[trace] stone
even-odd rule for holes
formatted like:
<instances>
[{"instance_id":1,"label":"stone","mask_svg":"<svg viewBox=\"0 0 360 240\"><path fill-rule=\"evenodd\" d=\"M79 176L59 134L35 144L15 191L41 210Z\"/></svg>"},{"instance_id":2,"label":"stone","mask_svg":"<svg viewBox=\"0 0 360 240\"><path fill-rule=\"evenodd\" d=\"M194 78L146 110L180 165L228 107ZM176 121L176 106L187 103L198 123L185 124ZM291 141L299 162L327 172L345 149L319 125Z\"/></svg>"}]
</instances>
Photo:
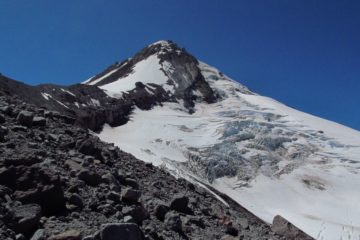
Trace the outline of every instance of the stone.
<instances>
[{"instance_id":1,"label":"stone","mask_svg":"<svg viewBox=\"0 0 360 240\"><path fill-rule=\"evenodd\" d=\"M82 233L76 230L69 230L67 231L57 235L54 235L48 238L48 240L81 240L82 238Z\"/></svg>"},{"instance_id":2,"label":"stone","mask_svg":"<svg viewBox=\"0 0 360 240\"><path fill-rule=\"evenodd\" d=\"M125 216L123 219L124 222L127 223L135 223L135 221L133 217L131 216Z\"/></svg>"},{"instance_id":3,"label":"stone","mask_svg":"<svg viewBox=\"0 0 360 240\"><path fill-rule=\"evenodd\" d=\"M314 238L312 238L303 232L291 223L279 215L276 215L273 220L271 228L278 235L286 237L288 239L306 240L310 240Z\"/></svg>"},{"instance_id":4,"label":"stone","mask_svg":"<svg viewBox=\"0 0 360 240\"><path fill-rule=\"evenodd\" d=\"M236 236L238 235L238 231L234 226L230 225L228 225L227 227L226 225L226 230L225 232L230 235L232 236Z\"/></svg>"},{"instance_id":5,"label":"stone","mask_svg":"<svg viewBox=\"0 0 360 240\"><path fill-rule=\"evenodd\" d=\"M182 222L180 217L179 214L178 214L174 212L168 212L165 216L164 223L166 227L167 228L176 232L182 232Z\"/></svg>"},{"instance_id":6,"label":"stone","mask_svg":"<svg viewBox=\"0 0 360 240\"><path fill-rule=\"evenodd\" d=\"M136 223L140 223L146 219L149 218L149 214L147 210L146 210L142 204L138 204L138 205L124 207L122 210L122 212L124 216L128 215L132 217L135 221Z\"/></svg>"},{"instance_id":7,"label":"stone","mask_svg":"<svg viewBox=\"0 0 360 240\"><path fill-rule=\"evenodd\" d=\"M32 127L33 123L33 119L34 117L33 113L26 111L20 111L20 112L17 117L16 119L19 123L20 124L27 127Z\"/></svg>"},{"instance_id":8,"label":"stone","mask_svg":"<svg viewBox=\"0 0 360 240\"><path fill-rule=\"evenodd\" d=\"M43 229L38 229L38 231L37 229L33 235L30 240L45 240L45 230Z\"/></svg>"},{"instance_id":9,"label":"stone","mask_svg":"<svg viewBox=\"0 0 360 240\"><path fill-rule=\"evenodd\" d=\"M34 126L38 126L42 127L46 126L47 122L46 118L42 117L34 117L33 120L33 124Z\"/></svg>"},{"instance_id":10,"label":"stone","mask_svg":"<svg viewBox=\"0 0 360 240\"><path fill-rule=\"evenodd\" d=\"M78 171L84 170L84 168L77 162L71 159L69 159L65 161L65 165L71 172L71 170Z\"/></svg>"},{"instance_id":11,"label":"stone","mask_svg":"<svg viewBox=\"0 0 360 240\"><path fill-rule=\"evenodd\" d=\"M15 237L16 240L25 240L26 239L24 235L20 233L21 234L17 234Z\"/></svg>"},{"instance_id":12,"label":"stone","mask_svg":"<svg viewBox=\"0 0 360 240\"><path fill-rule=\"evenodd\" d=\"M5 136L7 135L8 131L8 129L2 126L0 126L0 140L1 142L5 140Z\"/></svg>"},{"instance_id":13,"label":"stone","mask_svg":"<svg viewBox=\"0 0 360 240\"><path fill-rule=\"evenodd\" d=\"M113 188L115 190L118 192L122 191L121 190L121 189L120 185L114 175L110 173L109 173L102 175L102 181L105 183L110 184Z\"/></svg>"},{"instance_id":14,"label":"stone","mask_svg":"<svg viewBox=\"0 0 360 240\"><path fill-rule=\"evenodd\" d=\"M101 160L102 160L101 149L97 148L95 145L95 140L91 138L89 139L87 139L80 144L78 148L78 151L83 154L85 155L89 155Z\"/></svg>"},{"instance_id":15,"label":"stone","mask_svg":"<svg viewBox=\"0 0 360 240\"><path fill-rule=\"evenodd\" d=\"M82 170L78 175L78 177L79 179L84 181L87 185L94 186L95 186L99 185L102 181L102 179L100 175L94 172L91 172L87 170Z\"/></svg>"},{"instance_id":16,"label":"stone","mask_svg":"<svg viewBox=\"0 0 360 240\"><path fill-rule=\"evenodd\" d=\"M1 124L5 123L5 119L4 115L0 114L0 124Z\"/></svg>"},{"instance_id":17,"label":"stone","mask_svg":"<svg viewBox=\"0 0 360 240\"><path fill-rule=\"evenodd\" d=\"M68 202L71 204L72 204L80 208L83 208L84 204L83 200L79 194L75 193L71 195Z\"/></svg>"},{"instance_id":18,"label":"stone","mask_svg":"<svg viewBox=\"0 0 360 240\"><path fill-rule=\"evenodd\" d=\"M174 196L170 204L170 208L173 210L183 213L187 214L191 214L192 212L190 208L188 206L189 198L185 196L180 194L178 194Z\"/></svg>"},{"instance_id":19,"label":"stone","mask_svg":"<svg viewBox=\"0 0 360 240\"><path fill-rule=\"evenodd\" d=\"M141 195L141 191L136 190L129 188L122 190L122 192L121 197L124 202L135 203L140 199Z\"/></svg>"},{"instance_id":20,"label":"stone","mask_svg":"<svg viewBox=\"0 0 360 240\"><path fill-rule=\"evenodd\" d=\"M248 219L244 218L240 218L238 219L237 220L237 221L243 229L247 229L249 228L249 224Z\"/></svg>"},{"instance_id":21,"label":"stone","mask_svg":"<svg viewBox=\"0 0 360 240\"><path fill-rule=\"evenodd\" d=\"M144 235L138 225L133 223L111 223L113 224L108 224L102 225L100 232L100 239L103 240L145 240Z\"/></svg>"},{"instance_id":22,"label":"stone","mask_svg":"<svg viewBox=\"0 0 360 240\"><path fill-rule=\"evenodd\" d=\"M116 193L118 192L112 191L107 195L107 197L108 199L116 203L119 203L121 200L121 198L120 194Z\"/></svg>"},{"instance_id":23,"label":"stone","mask_svg":"<svg viewBox=\"0 0 360 240\"><path fill-rule=\"evenodd\" d=\"M15 228L16 231L22 233L28 233L36 229L40 221L41 215L41 207L37 204L24 204L26 205L19 206L14 208L14 212Z\"/></svg>"},{"instance_id":24,"label":"stone","mask_svg":"<svg viewBox=\"0 0 360 240\"><path fill-rule=\"evenodd\" d=\"M154 213L157 218L158 219L162 221L164 221L165 216L168 211L169 211L169 207L162 204L159 204L155 207L154 212Z\"/></svg>"},{"instance_id":25,"label":"stone","mask_svg":"<svg viewBox=\"0 0 360 240\"><path fill-rule=\"evenodd\" d=\"M131 187L135 189L139 189L139 185L137 181L134 179L130 178L126 178L125 181L125 183L126 185Z\"/></svg>"}]
</instances>

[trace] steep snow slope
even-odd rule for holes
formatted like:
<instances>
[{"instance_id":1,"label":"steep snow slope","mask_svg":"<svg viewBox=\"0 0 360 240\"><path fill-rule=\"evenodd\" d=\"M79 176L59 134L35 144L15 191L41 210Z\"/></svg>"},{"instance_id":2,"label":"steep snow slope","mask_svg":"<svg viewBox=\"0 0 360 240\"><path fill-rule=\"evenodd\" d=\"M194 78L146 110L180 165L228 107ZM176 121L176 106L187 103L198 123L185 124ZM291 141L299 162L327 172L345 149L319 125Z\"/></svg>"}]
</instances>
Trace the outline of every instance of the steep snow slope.
<instances>
[{"instance_id":1,"label":"steep snow slope","mask_svg":"<svg viewBox=\"0 0 360 240\"><path fill-rule=\"evenodd\" d=\"M228 195L267 222L271 222L274 215L281 215L316 239L360 239L360 233L360 158L360 133L352 129L290 108L272 99L254 94L245 87L204 63L199 62L198 66L203 77L218 97L217 102L210 104L205 102L200 98L196 100L193 114L189 114L181 99L158 106L149 111L135 109L127 125L112 128L106 124L99 136L102 140L114 143L124 150L133 154L137 158L167 167L173 174L201 181ZM169 75L164 70L158 71L164 67L154 55L146 58L135 66L134 71L126 77L99 87L115 94L130 90L137 81L171 86L166 79ZM194 90L194 96L203 94ZM142 66L151 66L152 70Z\"/></svg>"}]
</instances>

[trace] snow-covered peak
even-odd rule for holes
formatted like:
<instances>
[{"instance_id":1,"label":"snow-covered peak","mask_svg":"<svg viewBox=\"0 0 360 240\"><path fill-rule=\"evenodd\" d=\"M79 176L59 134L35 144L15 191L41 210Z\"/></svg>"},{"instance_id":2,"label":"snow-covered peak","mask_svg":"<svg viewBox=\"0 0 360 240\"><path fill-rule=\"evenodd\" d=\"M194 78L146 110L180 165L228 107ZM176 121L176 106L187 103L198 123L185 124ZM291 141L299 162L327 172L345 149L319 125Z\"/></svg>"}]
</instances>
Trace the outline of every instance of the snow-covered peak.
<instances>
[{"instance_id":1,"label":"snow-covered peak","mask_svg":"<svg viewBox=\"0 0 360 240\"><path fill-rule=\"evenodd\" d=\"M172 44L174 43L170 40L160 40L158 41L153 43L147 46L150 47L154 46L159 45L164 48L167 48L171 46L171 44Z\"/></svg>"},{"instance_id":2,"label":"snow-covered peak","mask_svg":"<svg viewBox=\"0 0 360 240\"><path fill-rule=\"evenodd\" d=\"M122 62L114 64L101 73L84 82L84 84L93 85L97 86L105 91L110 97L119 98L127 97L130 93L136 91L136 85L139 81L148 89L153 89L154 86L162 89L167 95L165 98L172 101L182 101L184 106L191 111L194 106L196 101L214 102L216 98L215 94L212 90L202 74L200 69L198 60L190 54L184 49L177 46L174 42L162 40L149 45L143 49L133 57Z\"/></svg>"},{"instance_id":3,"label":"snow-covered peak","mask_svg":"<svg viewBox=\"0 0 360 240\"><path fill-rule=\"evenodd\" d=\"M106 141L114 143L124 150L143 160L166 167L175 175L206 184L226 194L267 222L271 222L275 215L281 215L313 237L319 239L358 239L360 232L359 204L360 192L356 186L360 186L360 133L352 129L293 109L272 99L253 93L245 86L233 80L216 69L200 61L170 41L161 41L149 45L131 59L110 68L92 81L109 95L118 93L125 97L141 90L150 94L153 88L161 88L167 95L162 103L147 111L136 108L131 117L131 121L120 127L105 126L99 137ZM136 82L143 82L142 88L136 88ZM191 109L191 114L184 110Z\"/></svg>"}]
</instances>

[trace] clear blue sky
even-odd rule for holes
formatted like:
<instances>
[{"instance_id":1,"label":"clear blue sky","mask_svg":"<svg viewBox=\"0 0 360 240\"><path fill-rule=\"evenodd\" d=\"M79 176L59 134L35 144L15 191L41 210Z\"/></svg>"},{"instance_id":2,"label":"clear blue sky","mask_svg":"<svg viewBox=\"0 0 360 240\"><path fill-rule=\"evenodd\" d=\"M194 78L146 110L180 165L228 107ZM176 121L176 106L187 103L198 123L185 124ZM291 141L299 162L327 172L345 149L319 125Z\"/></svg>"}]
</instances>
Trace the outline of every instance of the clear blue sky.
<instances>
[{"instance_id":1,"label":"clear blue sky","mask_svg":"<svg viewBox=\"0 0 360 240\"><path fill-rule=\"evenodd\" d=\"M248 1L234 0L123 0L64 0L60 1L36 0L12 1L0 1L0 72L17 80L32 84L49 82L59 84L70 84L82 81L100 71L113 62L127 58L148 44L161 39L171 39L187 49L198 58L218 68L222 71L260 94L269 96L297 109L330 119L360 130L360 1L303 0L299 1L279 0Z\"/></svg>"}]
</instances>

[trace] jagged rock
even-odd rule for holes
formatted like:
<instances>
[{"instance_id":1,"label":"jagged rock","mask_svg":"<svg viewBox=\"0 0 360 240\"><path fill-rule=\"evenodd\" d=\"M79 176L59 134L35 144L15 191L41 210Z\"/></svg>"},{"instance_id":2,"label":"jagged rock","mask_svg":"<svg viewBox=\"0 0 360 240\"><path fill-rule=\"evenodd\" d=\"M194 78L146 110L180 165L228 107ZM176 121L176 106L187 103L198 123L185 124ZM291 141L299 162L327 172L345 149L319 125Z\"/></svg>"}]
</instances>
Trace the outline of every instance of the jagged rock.
<instances>
[{"instance_id":1,"label":"jagged rock","mask_svg":"<svg viewBox=\"0 0 360 240\"><path fill-rule=\"evenodd\" d=\"M170 208L173 210L187 214L191 214L192 212L190 208L188 206L189 198L181 194L178 194L174 196L170 204Z\"/></svg>"},{"instance_id":2,"label":"jagged rock","mask_svg":"<svg viewBox=\"0 0 360 240\"><path fill-rule=\"evenodd\" d=\"M59 177L55 173L48 169L43 169L36 166L31 167L20 165L20 166L4 168L0 168L0 183L10 188L16 188L14 194L14 198L25 204L32 203L36 203L40 205L45 214L55 213L62 210L65 204L64 195Z\"/></svg>"},{"instance_id":3,"label":"jagged rock","mask_svg":"<svg viewBox=\"0 0 360 240\"><path fill-rule=\"evenodd\" d=\"M69 170L78 172L84 170L84 168L77 162L71 159L67 160L66 160L64 165L68 168L69 168Z\"/></svg>"},{"instance_id":4,"label":"jagged rock","mask_svg":"<svg viewBox=\"0 0 360 240\"><path fill-rule=\"evenodd\" d=\"M237 236L238 234L238 228L237 230L234 226L228 225L227 227L226 225L226 230L225 232L230 235L233 236Z\"/></svg>"},{"instance_id":5,"label":"jagged rock","mask_svg":"<svg viewBox=\"0 0 360 240\"><path fill-rule=\"evenodd\" d=\"M177 213L173 212L168 212L165 216L164 223L166 227L167 228L176 232L181 232L182 230L182 222L180 217Z\"/></svg>"},{"instance_id":6,"label":"jagged rock","mask_svg":"<svg viewBox=\"0 0 360 240\"><path fill-rule=\"evenodd\" d=\"M37 228L38 225L41 217L41 207L37 204L27 204L25 205L19 206L14 208L14 217L15 225L14 227L17 232L26 233L28 233L32 231Z\"/></svg>"},{"instance_id":7,"label":"jagged rock","mask_svg":"<svg viewBox=\"0 0 360 240\"><path fill-rule=\"evenodd\" d=\"M78 174L78 177L81 181L82 180L87 184L91 186L96 186L102 182L102 179L100 175L94 172L90 172L89 170L83 170Z\"/></svg>"},{"instance_id":8,"label":"jagged rock","mask_svg":"<svg viewBox=\"0 0 360 240\"><path fill-rule=\"evenodd\" d=\"M2 113L7 115L11 115L12 111L12 108L9 106L0 106L0 112L2 112Z\"/></svg>"},{"instance_id":9,"label":"jagged rock","mask_svg":"<svg viewBox=\"0 0 360 240\"><path fill-rule=\"evenodd\" d=\"M237 220L237 221L243 229L248 229L249 227L249 223L247 219L245 218L240 218L238 219Z\"/></svg>"},{"instance_id":10,"label":"jagged rock","mask_svg":"<svg viewBox=\"0 0 360 240\"><path fill-rule=\"evenodd\" d=\"M155 215L159 220L164 221L165 216L168 211L169 211L169 207L165 205L161 204L159 204L155 207L154 212Z\"/></svg>"},{"instance_id":11,"label":"jagged rock","mask_svg":"<svg viewBox=\"0 0 360 240\"><path fill-rule=\"evenodd\" d=\"M116 193L118 192L111 191L107 196L107 200L108 199L116 203L119 203L121 201L121 197L120 194Z\"/></svg>"},{"instance_id":12,"label":"jagged rock","mask_svg":"<svg viewBox=\"0 0 360 240\"><path fill-rule=\"evenodd\" d=\"M106 173L108 174L104 174L102 177L103 182L104 182L111 185L115 191L120 192L121 190L120 184L118 182L114 175L110 173Z\"/></svg>"},{"instance_id":13,"label":"jagged rock","mask_svg":"<svg viewBox=\"0 0 360 240\"><path fill-rule=\"evenodd\" d=\"M126 178L125 180L125 184L128 186L133 187L131 188L138 189L139 187L139 186L138 182L134 179L130 178Z\"/></svg>"},{"instance_id":14,"label":"jagged rock","mask_svg":"<svg viewBox=\"0 0 360 240\"><path fill-rule=\"evenodd\" d=\"M39 126L43 127L46 126L47 120L43 117L37 117L37 116L33 118L33 125L35 126Z\"/></svg>"},{"instance_id":15,"label":"jagged rock","mask_svg":"<svg viewBox=\"0 0 360 240\"><path fill-rule=\"evenodd\" d=\"M271 228L276 234L283 236L289 239L304 240L310 240L314 239L310 237L295 226L291 223L279 215L276 215L273 220L273 222Z\"/></svg>"},{"instance_id":16,"label":"jagged rock","mask_svg":"<svg viewBox=\"0 0 360 240\"><path fill-rule=\"evenodd\" d=\"M69 199L69 203L74 205L80 208L82 208L84 206L84 202L80 195L76 193L75 193L71 195Z\"/></svg>"},{"instance_id":17,"label":"jagged rock","mask_svg":"<svg viewBox=\"0 0 360 240\"><path fill-rule=\"evenodd\" d=\"M137 223L141 223L141 222L149 217L149 213L148 212L144 207L142 204L137 204L139 205L135 205L124 207L122 211L123 215L128 215L132 217Z\"/></svg>"},{"instance_id":18,"label":"jagged rock","mask_svg":"<svg viewBox=\"0 0 360 240\"><path fill-rule=\"evenodd\" d=\"M0 124L6 123L5 122L5 118L1 113L0 115Z\"/></svg>"},{"instance_id":19,"label":"jagged rock","mask_svg":"<svg viewBox=\"0 0 360 240\"><path fill-rule=\"evenodd\" d=\"M132 223L115 223L111 224L107 224L103 225L100 231L100 239L103 240L141 240L145 239L143 234L140 228L136 224Z\"/></svg>"},{"instance_id":20,"label":"jagged rock","mask_svg":"<svg viewBox=\"0 0 360 240\"><path fill-rule=\"evenodd\" d=\"M30 112L26 111L22 111L18 114L17 119L17 121L22 125L27 127L31 127L33 124L33 120L34 114Z\"/></svg>"},{"instance_id":21,"label":"jagged rock","mask_svg":"<svg viewBox=\"0 0 360 240\"><path fill-rule=\"evenodd\" d=\"M133 203L139 202L138 201L141 196L141 191L136 190L129 188L122 190L122 192L121 197L123 201Z\"/></svg>"},{"instance_id":22,"label":"jagged rock","mask_svg":"<svg viewBox=\"0 0 360 240\"><path fill-rule=\"evenodd\" d=\"M25 240L26 239L24 235L20 233L21 234L17 234L15 237L16 240Z\"/></svg>"},{"instance_id":23,"label":"jagged rock","mask_svg":"<svg viewBox=\"0 0 360 240\"><path fill-rule=\"evenodd\" d=\"M76 230L69 230L67 231L57 235L54 235L48 238L48 240L81 240L82 238L81 232L80 232Z\"/></svg>"},{"instance_id":24,"label":"jagged rock","mask_svg":"<svg viewBox=\"0 0 360 240\"><path fill-rule=\"evenodd\" d=\"M4 126L0 126L0 142L4 141L5 140L5 136L6 136L8 132L7 128L3 127Z\"/></svg>"},{"instance_id":25,"label":"jagged rock","mask_svg":"<svg viewBox=\"0 0 360 240\"><path fill-rule=\"evenodd\" d=\"M78 148L79 152L85 154L85 155L89 155L101 160L102 158L101 151L102 150L96 147L94 139L90 138L88 139L87 139L80 144Z\"/></svg>"},{"instance_id":26,"label":"jagged rock","mask_svg":"<svg viewBox=\"0 0 360 240\"><path fill-rule=\"evenodd\" d=\"M124 222L127 223L136 223L133 217L131 216L125 216L123 219Z\"/></svg>"}]
</instances>

